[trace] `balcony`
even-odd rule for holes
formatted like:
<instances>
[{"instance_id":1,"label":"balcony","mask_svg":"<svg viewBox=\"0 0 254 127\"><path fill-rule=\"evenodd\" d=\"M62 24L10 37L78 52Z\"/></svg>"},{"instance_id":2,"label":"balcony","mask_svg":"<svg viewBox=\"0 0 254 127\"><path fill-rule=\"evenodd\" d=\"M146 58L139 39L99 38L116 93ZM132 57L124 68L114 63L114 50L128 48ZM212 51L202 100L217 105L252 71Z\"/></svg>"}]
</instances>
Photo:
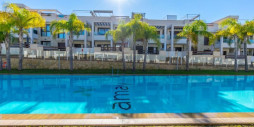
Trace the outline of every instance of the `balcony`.
<instances>
[{"instance_id":1,"label":"balcony","mask_svg":"<svg viewBox=\"0 0 254 127\"><path fill-rule=\"evenodd\" d=\"M39 39L38 38L38 34L34 34L33 32L33 36L32 34L33 38Z\"/></svg>"},{"instance_id":2,"label":"balcony","mask_svg":"<svg viewBox=\"0 0 254 127\"><path fill-rule=\"evenodd\" d=\"M75 35L74 38L74 40L84 40L85 38L85 36L83 35L78 35L80 36Z\"/></svg>"},{"instance_id":3,"label":"balcony","mask_svg":"<svg viewBox=\"0 0 254 127\"><path fill-rule=\"evenodd\" d=\"M122 51L122 48L120 47L101 47L101 51Z\"/></svg>"},{"instance_id":4,"label":"balcony","mask_svg":"<svg viewBox=\"0 0 254 127\"><path fill-rule=\"evenodd\" d=\"M165 35L159 35L160 40L161 39L165 39Z\"/></svg>"},{"instance_id":5,"label":"balcony","mask_svg":"<svg viewBox=\"0 0 254 127\"><path fill-rule=\"evenodd\" d=\"M98 32L94 32L94 40L111 40L112 38L112 36L108 36L108 39L106 39L105 34Z\"/></svg>"}]
</instances>

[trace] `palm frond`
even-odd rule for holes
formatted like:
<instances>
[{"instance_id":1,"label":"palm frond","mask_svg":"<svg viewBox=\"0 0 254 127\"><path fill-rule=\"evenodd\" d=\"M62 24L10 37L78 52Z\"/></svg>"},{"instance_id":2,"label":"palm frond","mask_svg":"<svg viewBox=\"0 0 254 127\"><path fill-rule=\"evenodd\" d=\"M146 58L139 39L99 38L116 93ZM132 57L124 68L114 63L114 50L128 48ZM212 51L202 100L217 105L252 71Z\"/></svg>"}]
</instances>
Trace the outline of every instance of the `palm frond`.
<instances>
[{"instance_id":1,"label":"palm frond","mask_svg":"<svg viewBox=\"0 0 254 127\"><path fill-rule=\"evenodd\" d=\"M50 27L50 31L53 37L56 38L58 34L65 33L65 32L69 32L67 28L67 21L63 20L60 20L58 21L55 20L51 22Z\"/></svg>"}]
</instances>

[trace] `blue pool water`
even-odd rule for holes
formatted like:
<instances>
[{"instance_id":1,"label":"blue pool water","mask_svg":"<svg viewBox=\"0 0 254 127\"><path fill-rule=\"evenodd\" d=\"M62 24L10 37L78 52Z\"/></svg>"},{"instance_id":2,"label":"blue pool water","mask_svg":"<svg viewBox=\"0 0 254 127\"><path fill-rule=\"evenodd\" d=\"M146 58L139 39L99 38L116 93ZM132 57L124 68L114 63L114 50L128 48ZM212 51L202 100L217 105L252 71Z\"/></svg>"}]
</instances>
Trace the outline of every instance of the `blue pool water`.
<instances>
[{"instance_id":1,"label":"blue pool water","mask_svg":"<svg viewBox=\"0 0 254 127\"><path fill-rule=\"evenodd\" d=\"M88 113L186 113L221 112L254 112L254 76L91 76L69 75L0 75L0 114L65 114Z\"/></svg>"}]
</instances>

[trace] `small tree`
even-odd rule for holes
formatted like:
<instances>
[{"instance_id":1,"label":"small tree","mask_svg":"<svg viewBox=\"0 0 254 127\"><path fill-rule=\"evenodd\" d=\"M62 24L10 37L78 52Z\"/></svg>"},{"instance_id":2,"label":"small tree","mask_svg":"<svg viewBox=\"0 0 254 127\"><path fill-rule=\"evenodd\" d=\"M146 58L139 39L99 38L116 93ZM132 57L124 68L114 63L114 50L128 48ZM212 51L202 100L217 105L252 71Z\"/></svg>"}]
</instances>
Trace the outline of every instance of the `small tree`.
<instances>
[{"instance_id":1,"label":"small tree","mask_svg":"<svg viewBox=\"0 0 254 127\"><path fill-rule=\"evenodd\" d=\"M239 32L238 36L241 42L243 43L244 47L245 64L245 70L247 73L248 69L248 64L247 49L247 44L248 44L252 43L250 42L251 38L249 37L254 35L254 20L251 21L246 21L244 25L242 25L241 30Z\"/></svg>"},{"instance_id":2,"label":"small tree","mask_svg":"<svg viewBox=\"0 0 254 127\"><path fill-rule=\"evenodd\" d=\"M144 50L145 48L144 52L145 50L143 66L143 71L145 71L146 67L146 60L148 52L148 44L149 40L153 40L157 45L159 49L160 45L161 44L159 38L158 40L157 28L153 26L148 26L150 25L146 23L142 23L142 29L143 33L142 35L142 39L144 43Z\"/></svg>"},{"instance_id":3,"label":"small tree","mask_svg":"<svg viewBox=\"0 0 254 127\"><path fill-rule=\"evenodd\" d=\"M85 24L80 20L78 18L74 13L72 13L69 18L68 21L64 20L62 20L56 21L56 20L51 22L50 26L50 30L54 38L60 33L69 33L69 51L70 69L72 72L73 68L73 53L72 49L73 45L73 39L74 35L80 36L80 31L85 30L90 31L90 28L87 27L87 24L85 28Z\"/></svg>"},{"instance_id":4,"label":"small tree","mask_svg":"<svg viewBox=\"0 0 254 127\"><path fill-rule=\"evenodd\" d=\"M241 24L236 21L238 20L231 18L227 18L229 19L226 19L220 23L220 27L223 29L217 32L217 36L224 36L229 38L229 44L231 44L232 40L233 40L235 48L234 55L235 53L235 58L234 56L235 62L234 66L236 73L238 70L238 65L237 61L238 57L237 59L238 53L238 45L240 40L238 40L240 33L242 29L242 28Z\"/></svg>"},{"instance_id":5,"label":"small tree","mask_svg":"<svg viewBox=\"0 0 254 127\"><path fill-rule=\"evenodd\" d=\"M0 31L0 71L3 69L2 64L2 45L1 45L4 41L4 37L5 39L3 32Z\"/></svg>"},{"instance_id":6,"label":"small tree","mask_svg":"<svg viewBox=\"0 0 254 127\"><path fill-rule=\"evenodd\" d=\"M10 12L11 17L13 20L14 25L18 32L19 38L19 65L18 70L22 70L23 58L23 36L26 30L26 29L31 28L40 27L44 27L45 25L45 20L40 14L36 12L30 11L24 8L20 8L16 5L14 4L10 4L8 5L7 6L7 10L9 14Z\"/></svg>"},{"instance_id":7,"label":"small tree","mask_svg":"<svg viewBox=\"0 0 254 127\"><path fill-rule=\"evenodd\" d=\"M0 18L1 16L0 23L0 42L4 42L5 43L6 51L6 56L7 66L7 70L11 70L10 52L10 42L11 32L12 32L14 28L14 24L12 18L10 14L5 12L0 12Z\"/></svg>"},{"instance_id":8,"label":"small tree","mask_svg":"<svg viewBox=\"0 0 254 127\"><path fill-rule=\"evenodd\" d=\"M123 65L123 69L125 72L126 68L125 55L124 51L126 38L127 39L130 35L130 30L127 25L122 22L122 23L119 24L116 30L112 30L108 31L105 35L108 40L108 36L111 35L112 35L114 42L121 41L122 58Z\"/></svg>"},{"instance_id":9,"label":"small tree","mask_svg":"<svg viewBox=\"0 0 254 127\"><path fill-rule=\"evenodd\" d=\"M131 32L131 34L133 41L132 46L133 44L133 71L137 70L136 69L136 41L142 38L142 23L141 18L142 20L142 15L140 14L136 14L135 16L134 14L134 19L132 19L129 23L128 21L127 25Z\"/></svg>"},{"instance_id":10,"label":"small tree","mask_svg":"<svg viewBox=\"0 0 254 127\"><path fill-rule=\"evenodd\" d=\"M213 35L211 33L207 31L207 27L206 23L205 23L201 20L197 20L193 22L190 24L186 24L188 25L184 26L183 31L179 33L178 34L179 37L186 37L187 39L187 47L186 64L186 69L188 72L189 68L189 54L190 56L189 52L192 50L188 48L190 47L190 41L195 45L199 44L198 43L198 36L203 35L201 36L209 37Z\"/></svg>"}]
</instances>

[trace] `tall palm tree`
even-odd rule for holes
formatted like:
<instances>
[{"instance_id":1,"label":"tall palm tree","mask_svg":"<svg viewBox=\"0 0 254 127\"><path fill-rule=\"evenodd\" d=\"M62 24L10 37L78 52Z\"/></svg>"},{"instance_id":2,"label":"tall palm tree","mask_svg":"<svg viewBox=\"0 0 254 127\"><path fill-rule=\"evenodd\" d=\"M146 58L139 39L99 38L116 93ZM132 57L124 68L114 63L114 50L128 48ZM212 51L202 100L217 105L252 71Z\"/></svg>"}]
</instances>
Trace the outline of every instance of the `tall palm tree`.
<instances>
[{"instance_id":1,"label":"tall palm tree","mask_svg":"<svg viewBox=\"0 0 254 127\"><path fill-rule=\"evenodd\" d=\"M148 41L151 40L153 40L157 45L159 49L160 45L161 44L159 38L158 40L157 28L153 26L148 26L150 25L146 23L142 23L142 29L143 33L142 35L142 39L144 43L144 48L145 50L143 66L143 71L145 71L146 65L146 60L148 52L147 49L148 51Z\"/></svg>"},{"instance_id":2,"label":"tall palm tree","mask_svg":"<svg viewBox=\"0 0 254 127\"><path fill-rule=\"evenodd\" d=\"M3 69L2 64L2 45L1 45L4 41L5 38L3 32L0 31L0 71Z\"/></svg>"},{"instance_id":3,"label":"tall palm tree","mask_svg":"<svg viewBox=\"0 0 254 127\"><path fill-rule=\"evenodd\" d=\"M142 20L142 15L140 14L136 14L135 16L134 14L134 19L133 19L129 22L127 24L128 28L130 29L132 38L133 40L133 45L132 43L133 47L133 71L137 70L136 69L136 41L142 38L142 23L141 18Z\"/></svg>"},{"instance_id":4,"label":"tall palm tree","mask_svg":"<svg viewBox=\"0 0 254 127\"><path fill-rule=\"evenodd\" d=\"M186 24L188 25L184 26L183 31L177 34L179 37L183 37L187 38L187 47L186 64L186 69L188 72L189 68L189 54L190 56L189 52L192 50L190 48L189 50L190 44L191 41L194 45L197 45L198 43L198 36L202 36L209 37L213 35L211 33L207 31L207 27L206 23L205 23L201 20L197 20L193 22L190 24Z\"/></svg>"},{"instance_id":5,"label":"tall palm tree","mask_svg":"<svg viewBox=\"0 0 254 127\"><path fill-rule=\"evenodd\" d=\"M222 29L219 31L217 33L218 36L224 36L229 38L229 43L230 45L232 39L234 43L235 52L234 50L235 54L234 57L235 61L234 68L237 73L238 69L238 65L237 61L238 51L238 45L240 40L238 40L240 32L241 32L242 28L241 24L237 22L237 20L233 18L230 18L226 19L220 23L220 25Z\"/></svg>"},{"instance_id":6,"label":"tall palm tree","mask_svg":"<svg viewBox=\"0 0 254 127\"><path fill-rule=\"evenodd\" d=\"M4 42L5 43L6 51L6 56L7 66L7 70L11 70L10 52L10 42L11 32L13 32L14 26L14 24L12 18L10 14L5 12L0 12L0 18L1 16L0 23L0 42Z\"/></svg>"},{"instance_id":7,"label":"tall palm tree","mask_svg":"<svg viewBox=\"0 0 254 127\"><path fill-rule=\"evenodd\" d=\"M247 49L247 42L248 44L252 43L250 42L251 38L249 37L254 35L254 20L251 21L246 21L245 24L243 24L240 31L239 32L238 36L240 41L243 43L244 47L245 64L245 70L247 73L248 69L248 64Z\"/></svg>"},{"instance_id":8,"label":"tall palm tree","mask_svg":"<svg viewBox=\"0 0 254 127\"><path fill-rule=\"evenodd\" d=\"M73 12L69 17L68 21L64 20L62 20L56 21L56 20L51 22L50 26L50 30L54 38L56 38L57 35L61 33L69 33L69 52L70 68L71 72L73 69L73 53L72 49L73 45L73 39L74 35L80 36L80 31L85 30L90 31L90 28L89 28L80 20L78 18Z\"/></svg>"},{"instance_id":9,"label":"tall palm tree","mask_svg":"<svg viewBox=\"0 0 254 127\"><path fill-rule=\"evenodd\" d=\"M7 10L11 15L12 18L14 22L14 24L18 32L19 38L19 65L18 70L22 70L23 58L23 36L25 32L26 34L26 29L30 28L43 27L45 26L45 20L39 13L32 11L30 11L24 8L20 8L16 5L14 4L11 4L7 5Z\"/></svg>"},{"instance_id":10,"label":"tall palm tree","mask_svg":"<svg viewBox=\"0 0 254 127\"><path fill-rule=\"evenodd\" d=\"M123 69L125 72L126 68L125 57L124 51L125 43L126 39L130 36L130 30L127 25L122 22L122 23L119 24L116 30L112 30L108 31L105 35L107 39L109 35L112 35L114 42L121 41L122 58L123 65Z\"/></svg>"}]
</instances>

